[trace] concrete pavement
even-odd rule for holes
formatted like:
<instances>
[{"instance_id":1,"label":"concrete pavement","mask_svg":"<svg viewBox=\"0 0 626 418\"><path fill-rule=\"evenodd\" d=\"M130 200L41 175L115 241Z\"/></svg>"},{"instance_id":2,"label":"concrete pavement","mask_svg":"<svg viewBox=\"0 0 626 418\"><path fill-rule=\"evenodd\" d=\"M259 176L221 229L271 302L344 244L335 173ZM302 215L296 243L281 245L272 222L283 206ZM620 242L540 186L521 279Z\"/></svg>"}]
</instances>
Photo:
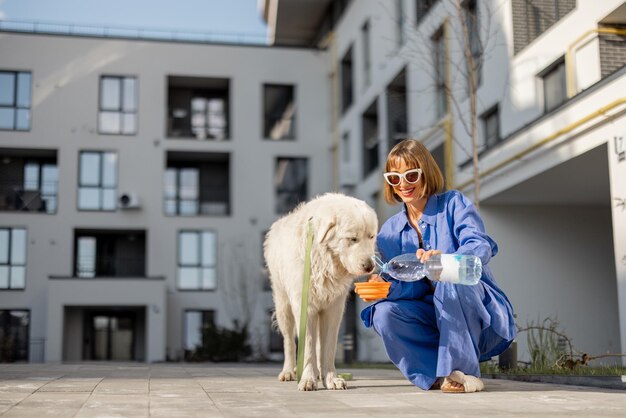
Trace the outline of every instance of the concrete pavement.
<instances>
[{"instance_id":1,"label":"concrete pavement","mask_svg":"<svg viewBox=\"0 0 626 418\"><path fill-rule=\"evenodd\" d=\"M150 364L89 363L85 364L0 364L0 416L5 417L235 417L324 417L331 416L354 417L436 417L449 416L478 417L491 416L498 417L515 416L626 417L626 391L485 379L486 392L473 394L444 394L439 391L422 391L409 384L397 370L377 369L340 369L353 373L354 380L348 382L349 390L337 391L298 392L295 382L278 382L279 365L215 364Z\"/></svg>"}]
</instances>

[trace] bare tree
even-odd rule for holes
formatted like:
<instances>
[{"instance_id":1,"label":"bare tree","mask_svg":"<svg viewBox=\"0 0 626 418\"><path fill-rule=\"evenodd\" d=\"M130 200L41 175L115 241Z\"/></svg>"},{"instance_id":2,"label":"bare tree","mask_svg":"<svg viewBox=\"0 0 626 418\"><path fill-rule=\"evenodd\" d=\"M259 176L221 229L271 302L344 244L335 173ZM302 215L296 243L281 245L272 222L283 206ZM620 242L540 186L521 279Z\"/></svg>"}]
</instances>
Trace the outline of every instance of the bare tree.
<instances>
[{"instance_id":1,"label":"bare tree","mask_svg":"<svg viewBox=\"0 0 626 418\"><path fill-rule=\"evenodd\" d=\"M261 290L262 285L260 275L259 268L255 268L258 264L251 255L255 253L242 241L227 244L223 246L222 251L223 268L218 280L221 289L225 294L224 306L226 311L232 320L238 322L241 327L247 327L251 323L256 307Z\"/></svg>"},{"instance_id":2,"label":"bare tree","mask_svg":"<svg viewBox=\"0 0 626 418\"><path fill-rule=\"evenodd\" d=\"M422 23L405 17L397 23L403 25L407 34L404 47L392 54L398 54L421 70L431 81L428 87L420 89L413 89L409 92L420 95L445 92L445 106L446 116L438 119L434 126L424 126L412 135L423 138L424 133L439 129L445 129L452 124L452 110L456 111L458 121L470 139L470 148L468 149L465 142L453 137L454 144L472 161L473 172L474 202L479 207L480 185L479 153L481 146L478 137L478 117L479 100L478 91L483 64L496 47L497 30L492 23L493 11L490 5L491 0L439 0L421 3L424 12L432 13L432 9L438 8L439 18L428 16ZM436 43L440 36L444 46L444 51L437 51ZM386 3L381 3L382 7L387 8ZM390 17L395 14L388 10Z\"/></svg>"}]
</instances>

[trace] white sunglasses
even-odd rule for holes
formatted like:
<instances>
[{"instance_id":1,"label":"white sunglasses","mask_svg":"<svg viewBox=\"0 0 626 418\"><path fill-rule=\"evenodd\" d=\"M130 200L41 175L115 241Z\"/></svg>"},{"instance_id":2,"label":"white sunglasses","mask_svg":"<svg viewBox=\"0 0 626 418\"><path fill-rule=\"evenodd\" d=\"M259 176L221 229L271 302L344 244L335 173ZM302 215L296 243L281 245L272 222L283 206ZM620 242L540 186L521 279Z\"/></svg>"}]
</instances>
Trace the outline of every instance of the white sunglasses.
<instances>
[{"instance_id":1,"label":"white sunglasses","mask_svg":"<svg viewBox=\"0 0 626 418\"><path fill-rule=\"evenodd\" d=\"M408 184L414 184L418 182L421 178L422 170L418 168L415 169L408 170L403 173L393 172L387 172L383 174L384 177L388 184L392 186L398 186L403 178Z\"/></svg>"}]
</instances>

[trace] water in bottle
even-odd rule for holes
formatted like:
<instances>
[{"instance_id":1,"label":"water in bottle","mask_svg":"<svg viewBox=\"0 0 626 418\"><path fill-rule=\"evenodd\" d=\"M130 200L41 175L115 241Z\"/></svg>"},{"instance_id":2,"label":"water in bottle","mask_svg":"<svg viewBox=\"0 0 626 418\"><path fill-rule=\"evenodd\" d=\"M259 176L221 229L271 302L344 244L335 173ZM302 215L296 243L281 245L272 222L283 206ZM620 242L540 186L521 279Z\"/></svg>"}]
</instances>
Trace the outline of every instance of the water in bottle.
<instances>
[{"instance_id":1,"label":"water in bottle","mask_svg":"<svg viewBox=\"0 0 626 418\"><path fill-rule=\"evenodd\" d=\"M478 283L482 274L482 264L480 258L472 255L448 254L440 254L431 256L424 264L416 257L415 253L409 253L396 256L386 263L384 263L376 256L372 257L380 273L385 273L398 280L403 281L416 281L426 277L433 281L437 281L468 285L474 285Z\"/></svg>"}]
</instances>

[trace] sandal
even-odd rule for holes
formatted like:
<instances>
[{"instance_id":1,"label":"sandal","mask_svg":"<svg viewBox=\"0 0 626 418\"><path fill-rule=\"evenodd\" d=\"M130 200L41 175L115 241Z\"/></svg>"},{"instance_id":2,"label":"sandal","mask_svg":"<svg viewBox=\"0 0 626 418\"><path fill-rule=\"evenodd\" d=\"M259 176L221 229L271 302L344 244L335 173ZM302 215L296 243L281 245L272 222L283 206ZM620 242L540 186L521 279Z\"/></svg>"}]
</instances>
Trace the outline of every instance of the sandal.
<instances>
[{"instance_id":1,"label":"sandal","mask_svg":"<svg viewBox=\"0 0 626 418\"><path fill-rule=\"evenodd\" d=\"M467 375L460 371L454 370L449 376L445 378L441 386L441 391L445 393L469 393L482 391L484 388L484 384L481 379L475 376ZM451 381L462 385L462 387L457 387L451 384Z\"/></svg>"}]
</instances>

